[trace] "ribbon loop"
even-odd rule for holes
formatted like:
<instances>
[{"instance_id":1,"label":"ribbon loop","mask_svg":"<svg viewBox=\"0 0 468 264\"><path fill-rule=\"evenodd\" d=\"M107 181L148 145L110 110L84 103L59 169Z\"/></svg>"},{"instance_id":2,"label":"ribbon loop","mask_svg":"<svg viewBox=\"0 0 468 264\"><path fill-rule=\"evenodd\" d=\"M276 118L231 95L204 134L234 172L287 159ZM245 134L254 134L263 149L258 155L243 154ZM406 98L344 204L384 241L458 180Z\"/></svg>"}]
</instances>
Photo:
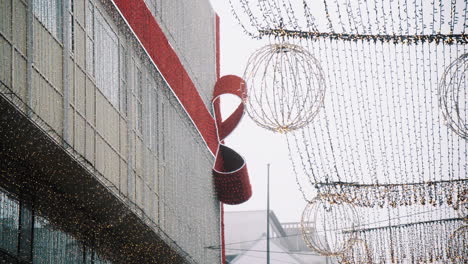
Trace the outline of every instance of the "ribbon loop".
<instances>
[{"instance_id":1,"label":"ribbon loop","mask_svg":"<svg viewBox=\"0 0 468 264\"><path fill-rule=\"evenodd\" d=\"M245 91L245 83L240 77L232 75L227 75L219 79L216 83L212 101L212 104L215 117L216 130L219 143L216 155L213 171L214 181L218 199L222 202L228 204L239 204L248 200L251 196L252 192L245 160L236 152L232 149L224 145L223 141L236 127L242 118L244 111L244 105L242 101L234 112L224 121L222 121L220 106L220 96L224 94L232 94L240 98Z\"/></svg>"}]
</instances>

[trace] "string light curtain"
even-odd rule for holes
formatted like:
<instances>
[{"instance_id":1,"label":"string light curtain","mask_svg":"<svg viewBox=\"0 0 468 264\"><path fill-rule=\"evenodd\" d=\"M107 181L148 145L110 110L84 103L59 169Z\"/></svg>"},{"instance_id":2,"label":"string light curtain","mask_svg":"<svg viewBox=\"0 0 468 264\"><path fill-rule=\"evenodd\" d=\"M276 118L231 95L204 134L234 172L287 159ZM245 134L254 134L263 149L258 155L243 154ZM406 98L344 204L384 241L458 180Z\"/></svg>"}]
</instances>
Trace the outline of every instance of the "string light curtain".
<instances>
[{"instance_id":1,"label":"string light curtain","mask_svg":"<svg viewBox=\"0 0 468 264\"><path fill-rule=\"evenodd\" d=\"M306 129L286 134L296 180L305 200L311 204L317 195L330 203L346 203L355 206L361 221L359 228L341 232L355 232L356 239L347 241L362 248L351 248L341 256L344 263L394 263L421 262L466 263L466 228L466 224L459 215L468 198L467 159L467 141L453 126L463 128L467 110L465 68L463 59L467 51L467 1L460 0L442 1L401 0L391 1L347 1L327 0L319 1L229 0L233 14L247 35L257 39L266 38L271 41L282 40L305 46L319 60L324 71L327 89L323 108L315 119ZM457 82L451 86L440 86L444 73L456 69L448 76L456 76ZM332 225L340 226L339 219L330 219ZM307 226L312 222L304 221L303 225Z\"/></svg>"},{"instance_id":2,"label":"string light curtain","mask_svg":"<svg viewBox=\"0 0 468 264\"><path fill-rule=\"evenodd\" d=\"M275 1L271 0L253 1L230 1L233 15L248 35L255 38L280 39L306 46L315 58L319 60L325 74L326 85L329 89L325 95L324 110L319 113L314 123L304 130L287 136L297 180L306 195L306 200L311 200L316 192L315 185L329 193L348 193L350 201L355 201L361 206L375 206L377 202L394 206L417 203L439 203L456 204L465 199L466 181L466 142L447 128L439 103L438 83L443 73L452 62L466 53L467 2L459 0L447 1L329 1ZM458 96L458 115L463 118L466 114L466 92L462 89ZM466 86L466 78L462 77L459 83L461 87ZM443 201L435 201L435 193L439 198ZM292 32L303 32L300 34L288 34Z\"/></svg>"},{"instance_id":3,"label":"string light curtain","mask_svg":"<svg viewBox=\"0 0 468 264\"><path fill-rule=\"evenodd\" d=\"M466 52L464 45L439 46L434 43L426 43L419 45L404 45L391 43L345 42L334 40L320 40L309 43L309 47L321 61L330 89L325 97L324 110L318 114L316 121L303 130L287 135L291 156L298 182L306 194L306 198L310 201L316 191L315 185L328 192L348 193L350 201L355 200L363 206L374 206L382 202L393 206L411 204L441 203L456 204L466 199L467 180L466 176L467 152L467 141L447 127L439 107L437 90L439 77L451 62ZM467 107L466 100L459 100L461 116L465 115Z\"/></svg>"},{"instance_id":4,"label":"string light curtain","mask_svg":"<svg viewBox=\"0 0 468 264\"><path fill-rule=\"evenodd\" d=\"M372 260L366 263L466 263L467 254L466 249L466 222L459 218L453 208L445 206L437 207L416 205L405 207L377 209L373 208L359 208L359 214L365 219L359 228L352 230L353 235L366 244L354 244L341 257L343 263L362 263L366 260Z\"/></svg>"},{"instance_id":5,"label":"string light curtain","mask_svg":"<svg viewBox=\"0 0 468 264\"><path fill-rule=\"evenodd\" d=\"M450 44L467 44L468 38L465 33L467 2L462 0L453 0L449 1L435 0L428 1L412 0L384 1L365 1L361 0L355 1L321 0L323 1L299 0L292 1L288 0L283 1L267 0L229 0L233 15L243 29L246 34L254 38L262 38L266 36L308 39L334 39L348 41L364 40L376 42L411 43L421 43L430 42ZM402 20L406 23L398 23Z\"/></svg>"}]
</instances>

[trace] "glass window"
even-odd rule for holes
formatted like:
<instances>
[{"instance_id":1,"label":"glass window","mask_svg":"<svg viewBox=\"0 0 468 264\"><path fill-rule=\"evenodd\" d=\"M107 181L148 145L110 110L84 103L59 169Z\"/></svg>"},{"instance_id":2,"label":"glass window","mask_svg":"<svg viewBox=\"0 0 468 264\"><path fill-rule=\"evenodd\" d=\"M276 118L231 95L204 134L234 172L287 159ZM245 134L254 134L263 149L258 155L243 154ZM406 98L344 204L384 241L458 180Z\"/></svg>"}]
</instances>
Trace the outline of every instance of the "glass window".
<instances>
[{"instance_id":1,"label":"glass window","mask_svg":"<svg viewBox=\"0 0 468 264\"><path fill-rule=\"evenodd\" d=\"M82 264L84 259L83 246L75 239L70 235L59 230L52 225L44 218L36 215L34 219L33 258L33 263L38 264L47 264L51 263L60 264Z\"/></svg>"},{"instance_id":2,"label":"glass window","mask_svg":"<svg viewBox=\"0 0 468 264\"><path fill-rule=\"evenodd\" d=\"M119 84L118 65L119 61L118 43L118 39L116 34L105 20L98 10L95 14L95 43L95 63L96 83L98 87L115 107L119 108Z\"/></svg>"},{"instance_id":3,"label":"glass window","mask_svg":"<svg viewBox=\"0 0 468 264\"><path fill-rule=\"evenodd\" d=\"M120 109L125 115L127 112L127 80L128 66L127 53L126 49L122 46L121 46L119 51L119 55L120 75L120 79L121 83L120 88Z\"/></svg>"},{"instance_id":4,"label":"glass window","mask_svg":"<svg viewBox=\"0 0 468 264\"><path fill-rule=\"evenodd\" d=\"M93 262L94 254L95 254L93 250L88 247L85 247L85 263L88 264L92 264Z\"/></svg>"},{"instance_id":5,"label":"glass window","mask_svg":"<svg viewBox=\"0 0 468 264\"><path fill-rule=\"evenodd\" d=\"M86 14L86 28L87 34L86 55L86 69L89 74L93 77L95 77L95 68L94 70L95 62L94 55L95 51L94 44L94 7L91 2L88 2Z\"/></svg>"},{"instance_id":6,"label":"glass window","mask_svg":"<svg viewBox=\"0 0 468 264\"><path fill-rule=\"evenodd\" d=\"M150 135L151 147L154 152L157 152L157 141L158 139L157 134L158 112L158 99L156 87L156 83L153 79L151 87L150 108L151 106L150 112L151 112L149 117L150 129Z\"/></svg>"},{"instance_id":7,"label":"glass window","mask_svg":"<svg viewBox=\"0 0 468 264\"><path fill-rule=\"evenodd\" d=\"M33 10L35 15L42 24L57 38L61 40L62 38L62 0L33 0Z\"/></svg>"},{"instance_id":8,"label":"glass window","mask_svg":"<svg viewBox=\"0 0 468 264\"><path fill-rule=\"evenodd\" d=\"M0 248L14 255L18 254L17 253L18 243L19 221L19 202L10 198L0 188Z\"/></svg>"},{"instance_id":9,"label":"glass window","mask_svg":"<svg viewBox=\"0 0 468 264\"><path fill-rule=\"evenodd\" d=\"M135 92L136 110L136 127L138 132L142 133L143 129L142 121L143 115L143 107L142 103L143 95L143 78L142 73L137 67L136 69L136 74L135 87L134 94Z\"/></svg>"},{"instance_id":10,"label":"glass window","mask_svg":"<svg viewBox=\"0 0 468 264\"><path fill-rule=\"evenodd\" d=\"M74 37L75 33L74 26L75 25L74 20L74 0L69 0L68 6L68 10L70 19L69 20L69 30L68 35L69 33L69 38L70 52L73 53L74 53L75 47Z\"/></svg>"},{"instance_id":11,"label":"glass window","mask_svg":"<svg viewBox=\"0 0 468 264\"><path fill-rule=\"evenodd\" d=\"M99 255L95 254L94 264L111 264L111 262L100 257Z\"/></svg>"},{"instance_id":12,"label":"glass window","mask_svg":"<svg viewBox=\"0 0 468 264\"><path fill-rule=\"evenodd\" d=\"M112 263L99 257L97 253L91 248L85 246L71 235L60 230L43 217L35 214L31 211L23 204L7 195L7 192L0 188L0 263L4 263L5 259L2 259L2 252L8 252L12 260L25 257L29 260L29 253L25 256L18 252L18 246L23 247L24 252L30 252L32 245L32 263L37 264L91 264L91 263L109 264ZM20 218L24 217L21 222L27 226L33 222L33 230L24 226L20 229ZM7 263L11 263L6 259Z\"/></svg>"}]
</instances>

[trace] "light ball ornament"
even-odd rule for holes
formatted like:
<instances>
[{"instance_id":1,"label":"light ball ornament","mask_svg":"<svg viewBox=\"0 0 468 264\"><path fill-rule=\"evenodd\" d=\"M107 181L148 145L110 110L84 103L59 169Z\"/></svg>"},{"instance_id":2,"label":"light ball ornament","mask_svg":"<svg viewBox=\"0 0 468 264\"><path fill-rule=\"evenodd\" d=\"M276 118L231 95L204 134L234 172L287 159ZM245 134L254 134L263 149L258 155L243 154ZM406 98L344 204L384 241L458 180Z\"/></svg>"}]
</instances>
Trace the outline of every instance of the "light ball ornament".
<instances>
[{"instance_id":1,"label":"light ball ornament","mask_svg":"<svg viewBox=\"0 0 468 264\"><path fill-rule=\"evenodd\" d=\"M256 124L266 129L276 132L284 133L304 127L313 120L323 105L326 87L323 71L318 60L309 52L301 46L285 43L277 43L264 46L252 54L248 61L243 77L247 85L247 90L243 97L247 112Z\"/></svg>"},{"instance_id":2,"label":"light ball ornament","mask_svg":"<svg viewBox=\"0 0 468 264\"><path fill-rule=\"evenodd\" d=\"M449 65L444 72L442 77L439 83L438 92L439 107L442 113L446 125L457 134L466 140L468 137L468 126L467 121L468 111L466 102L467 96L466 82L468 77L467 73L468 67L468 53L465 53L458 58Z\"/></svg>"},{"instance_id":3,"label":"light ball ornament","mask_svg":"<svg viewBox=\"0 0 468 264\"><path fill-rule=\"evenodd\" d=\"M313 251L324 256L340 256L352 246L356 236L355 230L359 225L359 218L356 210L351 204L344 202L330 202L329 197L323 197L321 195L316 197L308 203L302 215L301 224L302 235L306 245Z\"/></svg>"}]
</instances>

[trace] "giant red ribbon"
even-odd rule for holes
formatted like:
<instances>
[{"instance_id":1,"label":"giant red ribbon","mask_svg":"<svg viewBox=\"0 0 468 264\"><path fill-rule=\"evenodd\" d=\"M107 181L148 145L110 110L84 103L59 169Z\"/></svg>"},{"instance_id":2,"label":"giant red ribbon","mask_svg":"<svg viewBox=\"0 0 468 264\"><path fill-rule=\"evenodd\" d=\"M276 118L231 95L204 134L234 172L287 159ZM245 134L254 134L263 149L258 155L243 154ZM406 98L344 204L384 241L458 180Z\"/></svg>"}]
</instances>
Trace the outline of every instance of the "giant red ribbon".
<instances>
[{"instance_id":1,"label":"giant red ribbon","mask_svg":"<svg viewBox=\"0 0 468 264\"><path fill-rule=\"evenodd\" d=\"M244 105L242 101L231 115L224 121L222 121L220 107L220 97L224 94L230 94L240 97L244 93L246 88L245 83L240 77L232 75L228 75L221 78L216 82L212 102L215 118L216 130L219 142L214 165L213 173L216 191L220 201L227 204L239 204L248 200L251 196L252 192L245 160L236 152L224 144L223 140L233 131L240 121L244 112Z\"/></svg>"}]
</instances>

